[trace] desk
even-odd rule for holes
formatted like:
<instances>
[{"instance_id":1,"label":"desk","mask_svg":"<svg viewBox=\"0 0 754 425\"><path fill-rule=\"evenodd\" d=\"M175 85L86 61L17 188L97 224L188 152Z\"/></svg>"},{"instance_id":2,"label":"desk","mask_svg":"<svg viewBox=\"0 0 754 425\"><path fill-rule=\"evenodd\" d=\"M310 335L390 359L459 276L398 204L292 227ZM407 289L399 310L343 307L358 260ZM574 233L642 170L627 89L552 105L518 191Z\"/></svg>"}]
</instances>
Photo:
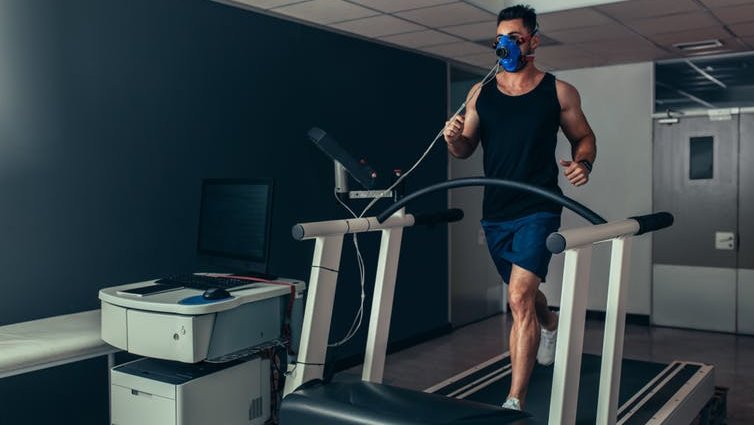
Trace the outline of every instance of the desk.
<instances>
[{"instance_id":1,"label":"desk","mask_svg":"<svg viewBox=\"0 0 754 425\"><path fill-rule=\"evenodd\" d=\"M11 376L106 355L110 366L114 364L114 353L122 350L110 346L101 339L100 309L58 316L3 326L0 326L0 379Z\"/></svg>"}]
</instances>

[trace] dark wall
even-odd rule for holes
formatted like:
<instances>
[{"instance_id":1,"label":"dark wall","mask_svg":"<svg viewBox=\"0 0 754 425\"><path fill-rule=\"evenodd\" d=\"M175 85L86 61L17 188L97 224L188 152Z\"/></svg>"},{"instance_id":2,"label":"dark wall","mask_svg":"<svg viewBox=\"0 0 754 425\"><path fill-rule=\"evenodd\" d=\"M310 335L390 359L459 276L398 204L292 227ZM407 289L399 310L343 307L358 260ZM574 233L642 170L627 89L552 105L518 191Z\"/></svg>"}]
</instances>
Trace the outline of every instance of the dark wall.
<instances>
[{"instance_id":1,"label":"dark wall","mask_svg":"<svg viewBox=\"0 0 754 425\"><path fill-rule=\"evenodd\" d=\"M0 224L3 236L0 240L0 289L0 325L97 308L99 288L193 269L201 179L213 177L274 177L275 189L270 271L307 281L314 242L295 242L289 235L294 222L346 217L334 201L332 165L304 136L311 125L324 128L385 176L394 168L408 169L445 121L446 69L442 62L211 2L198 0L71 0L64 2L33 0L0 1ZM400 342L447 325L447 241L445 229L410 229L404 237L391 339ZM55 409L65 398L47 396L50 409L20 413L2 400L45 396L41 390L66 380L79 393L74 399L86 400L87 395L106 390L105 383L75 387L79 370L100 377L94 366L63 366L60 371L39 372L25 378L0 383L0 423L88 423L92 413L99 424L107 414L94 403L75 409ZM358 306L359 292L354 252L349 237L344 250L331 339L338 339L345 333ZM409 191L446 179L446 154L440 145L408 181ZM375 234L359 238L365 254L368 280L374 277L378 240ZM410 206L412 211L441 209L446 205L446 195L439 194ZM354 343L341 348L335 358L351 357L363 349L363 331Z\"/></svg>"}]
</instances>

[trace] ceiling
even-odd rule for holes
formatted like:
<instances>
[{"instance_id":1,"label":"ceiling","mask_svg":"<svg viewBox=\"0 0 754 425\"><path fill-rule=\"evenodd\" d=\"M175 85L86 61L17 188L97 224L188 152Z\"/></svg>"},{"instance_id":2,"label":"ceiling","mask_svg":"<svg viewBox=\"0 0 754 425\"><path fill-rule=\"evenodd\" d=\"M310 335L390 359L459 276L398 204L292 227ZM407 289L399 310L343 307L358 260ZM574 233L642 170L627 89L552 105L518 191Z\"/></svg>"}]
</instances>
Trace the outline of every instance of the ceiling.
<instances>
[{"instance_id":1,"label":"ceiling","mask_svg":"<svg viewBox=\"0 0 754 425\"><path fill-rule=\"evenodd\" d=\"M754 53L719 57L710 57L659 62L655 66L655 110L659 112L669 110L708 109L726 108L754 104Z\"/></svg>"},{"instance_id":2,"label":"ceiling","mask_svg":"<svg viewBox=\"0 0 754 425\"><path fill-rule=\"evenodd\" d=\"M557 70L728 53L754 50L754 0L653 0L599 1L575 0L554 2L528 1L543 10L551 10L555 7L540 7L541 4L593 5L538 14L543 43L536 53L536 63L544 70ZM260 12L442 58L453 63L486 70L495 64L495 56L490 46L495 36L496 16L501 4L514 3L496 0L219 0ZM673 45L679 43L697 42L712 39L719 40L720 46L707 49L683 51Z\"/></svg>"}]
</instances>

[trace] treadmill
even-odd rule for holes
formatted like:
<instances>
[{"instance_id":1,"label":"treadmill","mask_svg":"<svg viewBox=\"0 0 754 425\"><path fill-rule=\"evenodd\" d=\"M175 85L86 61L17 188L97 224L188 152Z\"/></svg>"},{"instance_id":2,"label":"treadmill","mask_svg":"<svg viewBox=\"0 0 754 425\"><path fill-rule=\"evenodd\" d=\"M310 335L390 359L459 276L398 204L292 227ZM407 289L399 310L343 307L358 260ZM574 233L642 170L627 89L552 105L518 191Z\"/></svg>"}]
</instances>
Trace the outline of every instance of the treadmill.
<instances>
[{"instance_id":1,"label":"treadmill","mask_svg":"<svg viewBox=\"0 0 754 425\"><path fill-rule=\"evenodd\" d=\"M627 359L622 360L617 416L613 424L690 424L704 408L711 396L710 387L714 387L714 376L712 366L692 362L674 361L669 364ZM511 371L509 351L426 389L426 392L498 406L503 403L511 383ZM601 356L583 353L581 363L580 382L575 424L597 424L597 411ZM553 366L542 366L537 364L532 373L527 400L527 411L535 417L547 417L549 412L553 374Z\"/></svg>"},{"instance_id":2,"label":"treadmill","mask_svg":"<svg viewBox=\"0 0 754 425\"><path fill-rule=\"evenodd\" d=\"M315 246L298 357L288 367L280 418L281 425L400 424L459 424L470 425L515 424L690 424L714 396L714 368L708 365L678 361L668 365L622 359L628 267L632 237L671 226L674 218L668 213L657 213L610 222L570 198L522 183L490 178L463 178L448 181L424 188L395 203L378 216L297 224L291 229L295 240L315 239ZM403 229L416 225L457 221L462 215L457 210L423 215L405 213L404 206L410 201L436 191L480 185L527 191L555 201L585 218L593 225L552 233L547 240L548 249L554 253L566 252L560 308L559 335L554 366L534 368L527 399L527 413L500 408L510 382L510 359L507 353L424 391L415 391L382 384L398 260ZM339 264L344 234L379 231L382 235L361 381L347 383L322 381ZM592 248L594 243L612 243L610 271L602 357L583 354L583 339Z\"/></svg>"}]
</instances>

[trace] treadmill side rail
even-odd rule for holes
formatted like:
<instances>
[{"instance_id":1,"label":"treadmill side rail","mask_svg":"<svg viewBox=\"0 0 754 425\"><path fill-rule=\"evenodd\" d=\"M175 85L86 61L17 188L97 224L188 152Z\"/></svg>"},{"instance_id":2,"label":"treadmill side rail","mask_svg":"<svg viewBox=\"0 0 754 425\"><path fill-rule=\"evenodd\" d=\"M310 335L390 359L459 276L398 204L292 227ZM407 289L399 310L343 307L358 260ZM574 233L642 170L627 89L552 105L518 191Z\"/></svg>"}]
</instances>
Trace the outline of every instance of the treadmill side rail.
<instances>
[{"instance_id":1,"label":"treadmill side rail","mask_svg":"<svg viewBox=\"0 0 754 425\"><path fill-rule=\"evenodd\" d=\"M552 385L552 394L548 420L548 424L562 424L566 425L575 423L578 398L586 309L592 253L592 245L588 245L578 248L573 248L566 251L561 299L561 314L559 320L559 332L561 340L566 338L565 343L557 343Z\"/></svg>"},{"instance_id":2,"label":"treadmill side rail","mask_svg":"<svg viewBox=\"0 0 754 425\"><path fill-rule=\"evenodd\" d=\"M660 382L654 382L655 386L642 401L621 417L617 423L619 425L687 425L695 419L714 394L714 385L715 379L713 366L699 363L675 361L670 367L678 368L677 372ZM672 391L672 381L677 374L684 383L669 395L668 390ZM699 369L686 379L679 376L687 369Z\"/></svg>"},{"instance_id":3,"label":"treadmill side rail","mask_svg":"<svg viewBox=\"0 0 754 425\"><path fill-rule=\"evenodd\" d=\"M628 288L627 284L630 266L630 257L632 242L631 238L620 237L612 240L611 254L604 336L603 344L601 370L599 388L599 394L596 419L598 424L615 425L617 418L625 327L626 307Z\"/></svg>"}]
</instances>

